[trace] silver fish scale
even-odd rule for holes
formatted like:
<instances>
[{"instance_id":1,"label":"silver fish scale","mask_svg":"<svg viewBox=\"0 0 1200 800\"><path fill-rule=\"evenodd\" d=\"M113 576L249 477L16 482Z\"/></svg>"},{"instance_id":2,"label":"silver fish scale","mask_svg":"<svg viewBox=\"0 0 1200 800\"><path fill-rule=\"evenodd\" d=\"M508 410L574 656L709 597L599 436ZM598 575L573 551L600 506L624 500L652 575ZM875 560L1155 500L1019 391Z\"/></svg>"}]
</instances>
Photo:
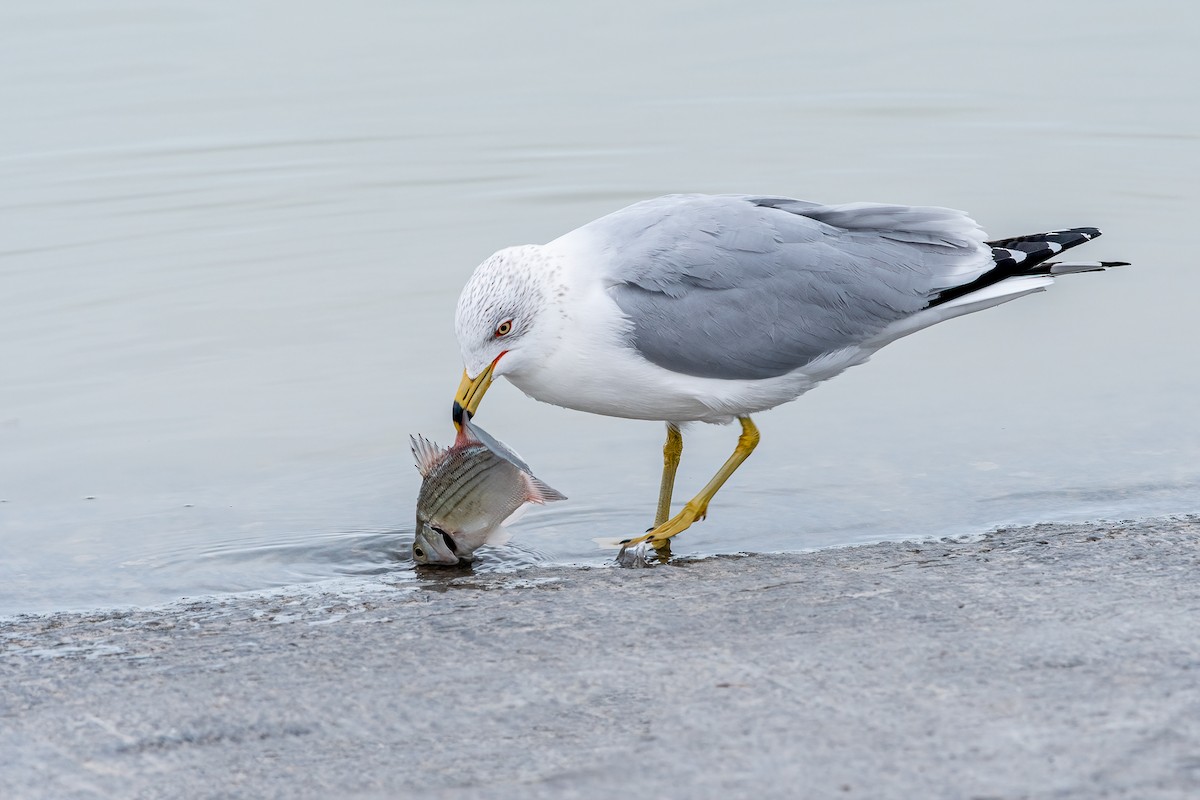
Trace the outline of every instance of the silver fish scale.
<instances>
[{"instance_id":1,"label":"silver fish scale","mask_svg":"<svg viewBox=\"0 0 1200 800\"><path fill-rule=\"evenodd\" d=\"M433 509L439 513L449 508L454 508L484 480L489 470L493 468L497 459L486 448L479 446L471 446L454 451L438 471L436 486L449 489L449 492L440 496L441 502Z\"/></svg>"},{"instance_id":2,"label":"silver fish scale","mask_svg":"<svg viewBox=\"0 0 1200 800\"><path fill-rule=\"evenodd\" d=\"M523 502L523 485L519 477L519 471L508 461L497 456L484 445L473 445L454 450L446 460L438 466L424 483L418 499L418 508L424 508L427 501L430 520L444 519L443 515L453 514L455 510L471 511L470 504L463 502L477 491L485 481L509 483L504 501L491 507L499 512L501 519L505 518Z\"/></svg>"}]
</instances>

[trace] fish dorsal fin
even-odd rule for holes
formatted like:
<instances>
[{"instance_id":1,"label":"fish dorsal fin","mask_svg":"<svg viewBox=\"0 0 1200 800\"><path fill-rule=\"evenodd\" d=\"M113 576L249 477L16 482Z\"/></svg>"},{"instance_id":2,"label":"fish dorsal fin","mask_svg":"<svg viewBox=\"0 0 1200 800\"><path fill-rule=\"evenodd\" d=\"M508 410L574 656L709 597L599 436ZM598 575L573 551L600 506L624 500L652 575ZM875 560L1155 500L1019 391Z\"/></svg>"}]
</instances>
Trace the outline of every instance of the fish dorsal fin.
<instances>
[{"instance_id":1,"label":"fish dorsal fin","mask_svg":"<svg viewBox=\"0 0 1200 800\"><path fill-rule=\"evenodd\" d=\"M427 476L442 458L443 450L436 444L420 435L410 436L412 451L417 468L423 478Z\"/></svg>"},{"instance_id":2,"label":"fish dorsal fin","mask_svg":"<svg viewBox=\"0 0 1200 800\"><path fill-rule=\"evenodd\" d=\"M529 501L540 504L567 499L567 497L528 472L523 473L529 493Z\"/></svg>"}]
</instances>

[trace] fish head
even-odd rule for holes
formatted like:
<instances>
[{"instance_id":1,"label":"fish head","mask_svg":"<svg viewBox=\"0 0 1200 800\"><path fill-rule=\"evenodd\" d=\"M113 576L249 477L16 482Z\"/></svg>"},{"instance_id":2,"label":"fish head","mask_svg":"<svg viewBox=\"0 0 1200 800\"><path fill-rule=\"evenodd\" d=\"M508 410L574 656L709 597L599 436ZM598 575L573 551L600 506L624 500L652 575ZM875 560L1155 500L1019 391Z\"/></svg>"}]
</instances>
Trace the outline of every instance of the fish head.
<instances>
[{"instance_id":1,"label":"fish head","mask_svg":"<svg viewBox=\"0 0 1200 800\"><path fill-rule=\"evenodd\" d=\"M412 552L414 561L419 564L457 565L462 559L458 552L458 548L451 534L444 529L429 521L424 521L418 518Z\"/></svg>"},{"instance_id":2,"label":"fish head","mask_svg":"<svg viewBox=\"0 0 1200 800\"><path fill-rule=\"evenodd\" d=\"M413 437L413 452L423 478L416 505L416 525L412 554L415 563L425 565L456 565L472 561L475 551L485 545L500 545L510 538L502 526L525 502L544 503L566 498L531 474L527 466L515 453L464 418L456 444L444 450L420 436Z\"/></svg>"}]
</instances>

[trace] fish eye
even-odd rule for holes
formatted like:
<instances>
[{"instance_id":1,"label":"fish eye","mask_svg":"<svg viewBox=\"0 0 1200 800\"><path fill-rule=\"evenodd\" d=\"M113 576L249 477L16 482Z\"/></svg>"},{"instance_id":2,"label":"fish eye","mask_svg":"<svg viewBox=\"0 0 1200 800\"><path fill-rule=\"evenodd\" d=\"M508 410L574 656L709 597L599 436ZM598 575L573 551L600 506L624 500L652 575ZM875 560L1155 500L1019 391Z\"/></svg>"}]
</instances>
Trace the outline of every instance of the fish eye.
<instances>
[{"instance_id":1,"label":"fish eye","mask_svg":"<svg viewBox=\"0 0 1200 800\"><path fill-rule=\"evenodd\" d=\"M500 323L496 328L494 334L497 338L505 336L511 332L513 328L512 320L510 319Z\"/></svg>"},{"instance_id":2,"label":"fish eye","mask_svg":"<svg viewBox=\"0 0 1200 800\"><path fill-rule=\"evenodd\" d=\"M422 548L419 546L414 545L413 550L414 555L418 558L424 558L425 554Z\"/></svg>"}]
</instances>

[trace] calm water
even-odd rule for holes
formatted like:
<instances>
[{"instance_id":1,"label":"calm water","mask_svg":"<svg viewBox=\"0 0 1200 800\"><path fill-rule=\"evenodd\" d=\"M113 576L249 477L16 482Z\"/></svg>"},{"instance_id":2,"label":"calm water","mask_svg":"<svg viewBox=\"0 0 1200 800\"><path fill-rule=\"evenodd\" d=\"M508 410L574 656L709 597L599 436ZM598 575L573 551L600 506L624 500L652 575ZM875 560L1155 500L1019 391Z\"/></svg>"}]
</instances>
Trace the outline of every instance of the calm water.
<instances>
[{"instance_id":1,"label":"calm water","mask_svg":"<svg viewBox=\"0 0 1200 800\"><path fill-rule=\"evenodd\" d=\"M1010 523L1149 516L1200 509L1200 370L1194 230L1200 190L1200 66L1191 32L1198 13L1179 3L1014 3L979 5L764 2L746 5L605 4L588 13L552 3L362 4L51 2L0 5L0 573L0 613L133 603L352 575L414 580L406 557L418 480L407 446L409 432L450 439L449 405L461 371L451 320L458 290L478 261L505 245L543 241L632 201L672 191L783 193L823 201L880 200L966 207L997 237L1078 224L1108 231L1080 257L1133 260L1135 268L1062 280L1049 292L919 333L798 401L758 418L764 443L713 504L711 518L679 539L676 553L793 550L916 535L971 533ZM516 526L514 546L488 554L478 570L534 563L599 563L611 557L591 540L644 530L656 499L662 430L658 424L599 418L540 405L503 383L492 389L479 419L572 500L528 513ZM734 428L690 428L678 486L687 497L733 448Z\"/></svg>"}]
</instances>

